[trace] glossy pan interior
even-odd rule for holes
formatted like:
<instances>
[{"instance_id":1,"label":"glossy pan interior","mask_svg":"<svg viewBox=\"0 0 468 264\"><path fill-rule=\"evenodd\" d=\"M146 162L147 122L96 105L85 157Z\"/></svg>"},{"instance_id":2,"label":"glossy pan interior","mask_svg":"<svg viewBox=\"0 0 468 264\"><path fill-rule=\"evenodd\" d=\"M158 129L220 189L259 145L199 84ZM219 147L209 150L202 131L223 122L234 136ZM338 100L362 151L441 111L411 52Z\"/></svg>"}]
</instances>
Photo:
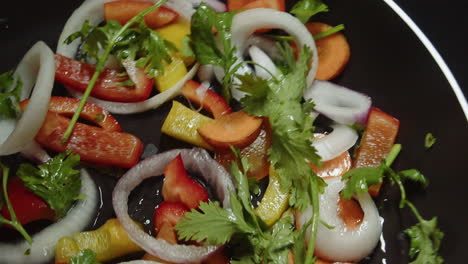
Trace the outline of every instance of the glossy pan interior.
<instances>
[{"instance_id":1,"label":"glossy pan interior","mask_svg":"<svg viewBox=\"0 0 468 264\"><path fill-rule=\"evenodd\" d=\"M415 187L409 189L409 197L418 207L424 217L438 216L441 229L445 232L441 252L447 263L464 263L468 258L468 252L464 249L468 244L465 226L468 222L464 194L468 184L468 123L450 85L430 54L417 37L388 5L379 0L361 0L357 1L329 1L330 12L314 19L334 24L344 23L346 27L345 33L351 46L351 61L343 73L334 81L371 96L374 105L395 116L402 122L397 141L403 144L403 150L395 165L395 169L418 168L428 177L431 183L425 191ZM38 40L42 40L54 49L63 25L73 10L80 5L81 0L46 0L42 1L11 1L0 10L0 73L14 67L29 48ZM406 227L413 224L415 220L408 211L397 209L398 192L387 184L377 202L384 221L384 238L378 246L376 252L362 263L408 263L407 253L408 243L401 231ZM160 134L160 128L165 117L170 108L170 104L165 104L160 109L129 116L117 116L125 130L140 137L145 144L155 144L161 151L184 145ZM92 226L99 226L112 215L110 196L115 179L99 171L91 170L101 190L103 203ZM149 184L133 193L130 205L133 215L143 222L146 217L135 202L145 195L148 209L159 202L156 196L159 180L151 180ZM430 131L438 140L431 150L424 149L424 135Z\"/></svg>"}]
</instances>

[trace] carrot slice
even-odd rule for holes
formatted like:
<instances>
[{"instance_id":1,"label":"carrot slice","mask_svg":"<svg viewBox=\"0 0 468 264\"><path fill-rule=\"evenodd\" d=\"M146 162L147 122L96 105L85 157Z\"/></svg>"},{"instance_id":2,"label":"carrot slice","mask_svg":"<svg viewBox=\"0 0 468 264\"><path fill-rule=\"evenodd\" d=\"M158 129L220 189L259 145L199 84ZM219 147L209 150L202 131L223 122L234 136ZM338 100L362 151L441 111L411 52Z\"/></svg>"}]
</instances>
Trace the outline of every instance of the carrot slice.
<instances>
[{"instance_id":1,"label":"carrot slice","mask_svg":"<svg viewBox=\"0 0 468 264\"><path fill-rule=\"evenodd\" d=\"M341 73L348 62L350 57L350 48L345 36L339 32L317 40L316 41L316 47L317 45L319 59L316 79L321 80L329 80L334 78ZM312 35L320 33L332 28L331 26L323 23L313 22L306 25L307 28Z\"/></svg>"},{"instance_id":2,"label":"carrot slice","mask_svg":"<svg viewBox=\"0 0 468 264\"><path fill-rule=\"evenodd\" d=\"M216 148L223 149L229 148L231 146L243 147L251 143L256 139L260 132L263 119L260 117L249 116L245 111L240 111L221 116L221 117L203 125L198 128L198 132L207 143Z\"/></svg>"}]
</instances>

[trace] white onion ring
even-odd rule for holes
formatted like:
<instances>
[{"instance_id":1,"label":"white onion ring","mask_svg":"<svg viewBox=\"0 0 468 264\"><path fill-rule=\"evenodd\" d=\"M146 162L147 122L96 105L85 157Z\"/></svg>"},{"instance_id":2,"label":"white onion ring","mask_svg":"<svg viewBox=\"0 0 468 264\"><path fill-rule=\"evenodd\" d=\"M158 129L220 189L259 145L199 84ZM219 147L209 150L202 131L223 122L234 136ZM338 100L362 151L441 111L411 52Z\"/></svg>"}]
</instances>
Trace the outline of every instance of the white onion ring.
<instances>
[{"instance_id":1,"label":"white onion ring","mask_svg":"<svg viewBox=\"0 0 468 264\"><path fill-rule=\"evenodd\" d=\"M50 159L51 158L48 154L37 142L33 140L21 151L21 155L35 162L39 163L43 163Z\"/></svg>"},{"instance_id":2,"label":"white onion ring","mask_svg":"<svg viewBox=\"0 0 468 264\"><path fill-rule=\"evenodd\" d=\"M82 169L81 174L82 183L81 194L86 195L86 198L79 200L68 212L66 216L57 222L47 227L32 237L33 241L31 246L24 240L18 244L0 243L0 263L5 264L23 264L46 263L52 261L55 254L55 249L57 241L62 237L71 235L82 230L87 227L93 216L97 205L97 191L95 185L86 170ZM27 249L31 249L29 255L24 254Z\"/></svg>"},{"instance_id":3,"label":"white onion ring","mask_svg":"<svg viewBox=\"0 0 468 264\"><path fill-rule=\"evenodd\" d=\"M164 263L154 261L144 260L132 260L134 261L121 262L118 264L162 264Z\"/></svg>"},{"instance_id":4,"label":"white onion ring","mask_svg":"<svg viewBox=\"0 0 468 264\"><path fill-rule=\"evenodd\" d=\"M358 139L358 135L355 130L345 125L337 124L332 124L333 131L329 134L320 138L315 138L312 140L313 144L317 151L317 154L321 157L321 161L327 161L337 157L344 152L349 150L355 144Z\"/></svg>"},{"instance_id":5,"label":"white onion ring","mask_svg":"<svg viewBox=\"0 0 468 264\"><path fill-rule=\"evenodd\" d=\"M127 103L115 102L103 100L90 96L87 101L95 104L112 113L117 114L131 114L143 112L148 110L157 108L169 100L180 94L182 88L187 81L192 79L195 75L198 69L199 65L197 62L187 74L174 85L169 89L154 96L144 101L138 102ZM82 97L82 93L79 92L72 89L67 89L68 91L73 97L80 98Z\"/></svg>"},{"instance_id":6,"label":"white onion ring","mask_svg":"<svg viewBox=\"0 0 468 264\"><path fill-rule=\"evenodd\" d=\"M364 213L364 217L359 227L353 230L349 230L338 215L338 210L339 192L344 188L345 184L340 177L337 177L326 180L327 186L324 194L320 196L320 216L323 221L335 227L334 229L329 229L321 223L319 223L316 242L315 254L324 259L334 261L353 262L357 262L370 254L378 243L382 231L382 227L378 211L374 202L368 193L355 196L355 198L359 203ZM301 227L313 216L312 207L308 207L307 209L300 213L297 219L298 226ZM306 241L310 240L309 239L310 232L307 232Z\"/></svg>"},{"instance_id":7,"label":"white onion ring","mask_svg":"<svg viewBox=\"0 0 468 264\"><path fill-rule=\"evenodd\" d=\"M182 157L186 169L200 174L210 185L214 187L217 195L222 202L224 208L230 208L229 191L234 190L234 186L230 175L226 172L224 168L211 158L209 154L203 149L175 149L170 151L155 155L146 159L139 163L122 176L113 191L113 204L114 210L123 227L133 241L150 254L158 257L170 262L179 263L189 263L201 261L218 248L218 246L212 246L200 247L188 245L171 245L162 239L157 239L153 237L141 230L128 214L128 197L131 191L141 183L145 178L161 176L166 165L180 153Z\"/></svg>"},{"instance_id":8,"label":"white onion ring","mask_svg":"<svg viewBox=\"0 0 468 264\"><path fill-rule=\"evenodd\" d=\"M0 126L2 131L3 138L0 138L0 155L9 155L20 151L33 140L36 134L41 127L46 115L52 90L54 84L55 68L54 54L44 42L39 41L28 51L19 64L14 74L20 78L23 84L23 88L21 96L21 100L31 97L29 104L17 122L10 120L4 121L0 121Z\"/></svg>"},{"instance_id":9,"label":"white onion ring","mask_svg":"<svg viewBox=\"0 0 468 264\"><path fill-rule=\"evenodd\" d=\"M307 75L307 88L311 85L315 77L318 64L318 53L312 36L305 26L295 17L288 13L266 8L257 8L244 11L235 15L233 19L231 30L232 37L231 38L233 46L236 47L237 56L240 62L242 61L242 56L245 50L248 46L247 40L257 29L268 28L282 29L294 38L300 48L306 46L311 49L312 55L310 69Z\"/></svg>"},{"instance_id":10,"label":"white onion ring","mask_svg":"<svg viewBox=\"0 0 468 264\"><path fill-rule=\"evenodd\" d=\"M277 46L277 42L274 41L270 39L256 35L251 35L247 40L247 46L256 46L268 54L269 57L276 59L282 59L282 57L279 51Z\"/></svg>"},{"instance_id":11,"label":"white onion ring","mask_svg":"<svg viewBox=\"0 0 468 264\"><path fill-rule=\"evenodd\" d=\"M256 46L251 46L248 51L252 61L256 63L254 66L255 70L257 76L266 80L270 79L278 74L278 72L277 68L271 59L266 53Z\"/></svg>"},{"instance_id":12,"label":"white onion ring","mask_svg":"<svg viewBox=\"0 0 468 264\"><path fill-rule=\"evenodd\" d=\"M371 106L371 98L366 95L336 84L330 82L315 80L313 84L306 89L304 93L305 100L312 99L315 104L315 110L333 120L339 123L351 125L357 122L362 125L366 124L368 113Z\"/></svg>"}]
</instances>

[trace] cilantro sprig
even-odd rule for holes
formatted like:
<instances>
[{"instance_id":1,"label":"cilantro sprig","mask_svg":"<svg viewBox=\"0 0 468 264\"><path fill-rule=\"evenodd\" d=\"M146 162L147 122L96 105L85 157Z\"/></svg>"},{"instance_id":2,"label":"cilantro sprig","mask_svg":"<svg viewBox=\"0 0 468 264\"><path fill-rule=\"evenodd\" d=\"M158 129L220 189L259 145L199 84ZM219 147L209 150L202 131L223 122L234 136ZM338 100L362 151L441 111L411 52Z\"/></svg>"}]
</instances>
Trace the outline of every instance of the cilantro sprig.
<instances>
[{"instance_id":1,"label":"cilantro sprig","mask_svg":"<svg viewBox=\"0 0 468 264\"><path fill-rule=\"evenodd\" d=\"M302 23L305 23L314 15L321 12L326 12L329 10L327 5L325 4L320 0L299 0L293 7L290 12L291 13L295 15Z\"/></svg>"},{"instance_id":2,"label":"cilantro sprig","mask_svg":"<svg viewBox=\"0 0 468 264\"><path fill-rule=\"evenodd\" d=\"M73 154L69 151L59 154L48 161L36 167L28 163L21 164L17 172L17 174L23 182L26 187L34 193L44 199L55 212L58 218L65 216L67 212L76 200L80 198L81 180L79 170L74 169L79 163L80 159L79 155Z\"/></svg>"},{"instance_id":3,"label":"cilantro sprig","mask_svg":"<svg viewBox=\"0 0 468 264\"><path fill-rule=\"evenodd\" d=\"M197 59L200 64L209 64L219 66L223 68L225 73L223 80L223 87L222 94L225 99L229 102L231 98L230 88L234 80L234 74L240 65L235 63L237 63L236 51L231 42L231 31L232 19L236 12L230 12L218 13L204 3L202 3L192 17L190 40L191 47ZM216 37L213 33L213 27L216 31Z\"/></svg>"},{"instance_id":4,"label":"cilantro sprig","mask_svg":"<svg viewBox=\"0 0 468 264\"><path fill-rule=\"evenodd\" d=\"M13 71L8 71L0 75L0 120L11 119L17 118L20 112L21 112L19 108L18 103L20 99L22 87L22 82L18 77L15 81L15 77L13 75Z\"/></svg>"},{"instance_id":5,"label":"cilantro sprig","mask_svg":"<svg viewBox=\"0 0 468 264\"><path fill-rule=\"evenodd\" d=\"M443 259L438 253L441 241L444 235L442 231L437 226L437 216L427 221L422 217L416 207L411 202L407 200L406 191L403 183L408 180L427 186L428 182L424 175L417 170L411 169L398 172L393 171L390 167L396 157L401 149L401 145L396 143L387 157L380 166L373 168L363 168L353 169L344 174L341 180L348 180L345 187L342 192L343 199L351 199L352 195L364 193L368 191L368 186L382 182L384 178L389 179L392 185L396 184L400 190L400 209L407 205L418 220L417 224L405 230L405 234L410 238L410 250L409 255L413 260L410 264L438 264L443 263Z\"/></svg>"},{"instance_id":6,"label":"cilantro sprig","mask_svg":"<svg viewBox=\"0 0 468 264\"><path fill-rule=\"evenodd\" d=\"M4 200L0 199L0 208L3 207L3 203L5 204L10 215L11 220L9 220L0 215L0 223L3 224L9 225L16 229L25 239L29 244L32 244L32 238L27 232L18 220L8 196L7 184L9 176L9 168L0 162L0 166L2 175L2 187L3 199Z\"/></svg>"},{"instance_id":7,"label":"cilantro sprig","mask_svg":"<svg viewBox=\"0 0 468 264\"><path fill-rule=\"evenodd\" d=\"M294 224L291 217L284 217L277 222L269 229L255 213L254 208L251 202L248 180L246 174L250 166L246 158L240 158L239 152L235 150L235 155L240 162L233 162L230 171L234 178L237 192L232 191L230 194L231 202L231 209L225 209L221 207L218 202L201 203L200 207L200 211L194 210L186 214L175 227L178 233L180 239L188 240L205 241L209 244L223 244L229 241L234 244L233 248L241 249L234 253L234 260L230 263L286 263L288 253L292 248L300 235L294 230Z\"/></svg>"},{"instance_id":8,"label":"cilantro sprig","mask_svg":"<svg viewBox=\"0 0 468 264\"><path fill-rule=\"evenodd\" d=\"M93 250L89 249L85 249L81 251L76 255L71 257L70 260L70 264L100 264L100 263L96 261L96 254Z\"/></svg>"},{"instance_id":9,"label":"cilantro sprig","mask_svg":"<svg viewBox=\"0 0 468 264\"><path fill-rule=\"evenodd\" d=\"M62 138L62 142L66 142L70 136L77 122L86 102L102 71L109 55L114 52L121 58L134 58L138 55L140 50L144 55L137 62L137 66L146 66L146 71L153 75L160 71L162 66L162 61L167 58L167 49L161 46L162 43L167 43L154 32L146 27L144 23L144 16L164 4L167 0L160 0L152 6L139 13L131 19L123 26L117 26L115 22L109 23L108 27L97 29L89 25L85 24L80 32L72 34L67 41L71 41L77 38L85 38L84 52L88 55L97 59L96 69L91 79L71 120L69 125ZM98 57L98 48L104 50L102 55ZM136 24L137 29L130 28Z\"/></svg>"}]
</instances>

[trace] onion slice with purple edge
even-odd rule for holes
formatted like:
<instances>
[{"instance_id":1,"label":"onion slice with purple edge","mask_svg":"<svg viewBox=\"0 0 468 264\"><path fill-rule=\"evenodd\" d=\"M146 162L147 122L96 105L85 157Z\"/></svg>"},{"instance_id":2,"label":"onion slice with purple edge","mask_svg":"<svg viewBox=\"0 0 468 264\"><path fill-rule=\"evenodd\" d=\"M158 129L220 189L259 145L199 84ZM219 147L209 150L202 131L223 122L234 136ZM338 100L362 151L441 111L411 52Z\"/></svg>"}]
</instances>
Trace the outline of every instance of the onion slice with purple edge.
<instances>
[{"instance_id":1,"label":"onion slice with purple edge","mask_svg":"<svg viewBox=\"0 0 468 264\"><path fill-rule=\"evenodd\" d=\"M338 208L339 194L346 184L341 180L341 176L325 180L328 185L325 189L325 193L320 196L320 218L326 223L334 227L331 230L322 223L319 223L316 242L315 254L320 257L329 260L341 262L357 262L372 253L378 242L382 232L382 225L378 211L374 202L368 193L361 194L354 197L358 202L364 213L363 219L360 225L354 229L348 228L338 214ZM300 228L309 221L313 214L312 206L297 214L296 225ZM308 241L310 232L306 232L306 241Z\"/></svg>"},{"instance_id":2,"label":"onion slice with purple edge","mask_svg":"<svg viewBox=\"0 0 468 264\"><path fill-rule=\"evenodd\" d=\"M19 64L14 75L21 80L23 86L20 101L30 97L31 99L26 109L18 120L0 120L0 156L13 154L22 151L27 145L33 141L36 134L41 127L46 115L52 90L54 84L55 68L54 54L44 42L39 41L27 52Z\"/></svg>"},{"instance_id":3,"label":"onion slice with purple edge","mask_svg":"<svg viewBox=\"0 0 468 264\"><path fill-rule=\"evenodd\" d=\"M58 41L57 52L58 53L70 58L74 58L80 42L76 40L68 45L64 43L65 39L73 33L80 30L83 24L87 20L92 25L97 25L104 20L104 3L110 1L106 0L86 0L80 7L75 10L66 23ZM87 101L98 105L111 113L120 114L132 114L146 111L157 108L163 104L181 93L181 89L186 82L194 77L198 69L199 65L195 64L187 74L173 86L167 90L141 102L127 103L114 102L100 99L90 96ZM174 0L167 4L169 8L175 8L171 5L191 6L181 0ZM78 98L82 98L82 93L69 88L67 88L68 92L74 97ZM178 9L174 9L179 12L182 18L189 21L192 14L186 14L186 12L182 12Z\"/></svg>"},{"instance_id":4,"label":"onion slice with purple edge","mask_svg":"<svg viewBox=\"0 0 468 264\"><path fill-rule=\"evenodd\" d=\"M311 50L312 54L309 71L306 79L308 88L314 80L318 64L318 53L312 36L302 22L301 22L295 17L288 13L266 8L257 8L244 11L235 15L232 22L231 33L231 38L233 46L236 48L236 55L239 63L243 63L243 55L248 46L248 39L256 30L264 28L279 29L283 30L294 38L300 48L306 46ZM237 88L233 86L232 90L233 96L237 101L244 96L242 95L239 97Z\"/></svg>"},{"instance_id":5,"label":"onion slice with purple edge","mask_svg":"<svg viewBox=\"0 0 468 264\"><path fill-rule=\"evenodd\" d=\"M315 80L313 84L306 89L304 93L305 100L312 99L315 105L315 111L316 111L339 123L349 125L353 125L354 123L358 123L362 125L366 125L367 118L371 104L371 98L366 95L336 84L330 82Z\"/></svg>"},{"instance_id":6,"label":"onion slice with purple edge","mask_svg":"<svg viewBox=\"0 0 468 264\"><path fill-rule=\"evenodd\" d=\"M65 217L54 223L32 236L33 242L30 246L25 240L15 244L11 243L0 243L0 263L5 264L16 264L20 263L25 264L46 263L52 261L55 254L55 249L57 241L62 237L66 236L70 236L85 229L91 221L97 206L98 197L96 187L93 181L85 169L81 169L81 176L82 182L81 193L86 197L77 201L74 206L70 209ZM26 250L30 250L30 254L25 254Z\"/></svg>"},{"instance_id":7,"label":"onion slice with purple edge","mask_svg":"<svg viewBox=\"0 0 468 264\"><path fill-rule=\"evenodd\" d=\"M153 237L141 230L128 214L128 198L132 190L140 184L144 179L162 176L165 166L180 153L184 162L185 168L189 171L197 173L205 179L209 185L213 187L217 196L222 202L224 208L230 208L230 203L229 192L235 189L231 177L222 166L217 163L204 149L175 149L147 158L139 163L122 176L115 187L113 193L113 205L116 215L124 229L132 240L150 254L158 257L170 262L179 263L195 263L201 261L218 248L218 246L207 246L203 247L188 245L172 245L161 239L157 239Z\"/></svg>"},{"instance_id":8,"label":"onion slice with purple edge","mask_svg":"<svg viewBox=\"0 0 468 264\"><path fill-rule=\"evenodd\" d=\"M355 130L345 125L335 123L332 125L333 131L325 136L320 138L314 138L312 141L313 146L317 149L317 154L321 157L321 161L327 161L337 157L344 152L349 150L355 144L358 139L358 135Z\"/></svg>"}]
</instances>

